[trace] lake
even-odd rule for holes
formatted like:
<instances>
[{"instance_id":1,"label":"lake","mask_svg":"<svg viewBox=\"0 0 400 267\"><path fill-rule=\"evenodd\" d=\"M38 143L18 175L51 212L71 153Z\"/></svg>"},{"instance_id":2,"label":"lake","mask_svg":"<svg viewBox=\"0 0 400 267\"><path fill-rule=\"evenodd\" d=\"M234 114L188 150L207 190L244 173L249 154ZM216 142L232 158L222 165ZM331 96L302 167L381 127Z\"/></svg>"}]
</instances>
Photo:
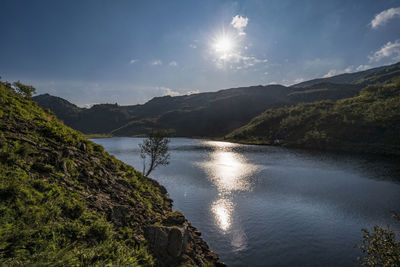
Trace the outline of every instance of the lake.
<instances>
[{"instance_id":1,"label":"lake","mask_svg":"<svg viewBox=\"0 0 400 267\"><path fill-rule=\"evenodd\" d=\"M392 224L396 229L400 227L391 217L390 209L400 212L400 166L399 161L368 156L360 156L303 151L267 146L244 145L225 142L180 138L173 138L170 143L171 165L157 168L150 176L165 186L174 202L174 209L183 212L189 221L202 232L202 236L228 266L358 266L357 258L360 254L360 250L354 246L360 244L362 237L361 228L369 228L376 225ZM142 166L138 145L143 140L139 138L107 138L93 140L119 159L141 170Z\"/></svg>"}]
</instances>

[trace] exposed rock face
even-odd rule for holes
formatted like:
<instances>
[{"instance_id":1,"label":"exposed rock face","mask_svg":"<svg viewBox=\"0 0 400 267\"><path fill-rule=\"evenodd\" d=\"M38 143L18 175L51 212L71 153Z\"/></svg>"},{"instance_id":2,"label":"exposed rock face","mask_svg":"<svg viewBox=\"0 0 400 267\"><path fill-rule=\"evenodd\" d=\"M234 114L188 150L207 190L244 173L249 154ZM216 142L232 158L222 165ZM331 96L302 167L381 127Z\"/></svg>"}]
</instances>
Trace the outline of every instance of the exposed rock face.
<instances>
[{"instance_id":1,"label":"exposed rock face","mask_svg":"<svg viewBox=\"0 0 400 267\"><path fill-rule=\"evenodd\" d=\"M203 241L200 237L201 233L188 222L180 212L173 212L163 221L163 225L154 225L148 226L145 230L145 237L156 257L160 259L157 266L179 266L181 263L189 261L192 265L200 266L208 262L212 262L217 266L225 266L224 264L218 261L218 256L210 250L206 242Z\"/></svg>"},{"instance_id":2,"label":"exposed rock face","mask_svg":"<svg viewBox=\"0 0 400 267\"><path fill-rule=\"evenodd\" d=\"M187 243L189 237L187 227L183 226L178 227L178 226L169 227L163 226L149 226L146 230L145 235L151 247L159 257L163 259L163 265L169 266L174 262L185 252Z\"/></svg>"}]
</instances>

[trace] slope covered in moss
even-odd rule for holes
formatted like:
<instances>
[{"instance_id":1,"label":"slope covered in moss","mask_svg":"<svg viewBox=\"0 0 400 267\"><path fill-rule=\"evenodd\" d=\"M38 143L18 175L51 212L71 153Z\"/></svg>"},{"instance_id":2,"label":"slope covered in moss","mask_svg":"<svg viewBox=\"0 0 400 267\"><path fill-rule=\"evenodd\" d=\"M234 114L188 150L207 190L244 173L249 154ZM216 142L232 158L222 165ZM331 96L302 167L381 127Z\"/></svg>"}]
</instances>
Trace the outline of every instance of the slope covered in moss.
<instances>
[{"instance_id":1,"label":"slope covered in moss","mask_svg":"<svg viewBox=\"0 0 400 267\"><path fill-rule=\"evenodd\" d=\"M45 111L30 99L14 92L10 83L0 82L0 266L39 265L63 266L82 265L121 265L142 266L163 265L167 260L172 265L189 264L187 265L218 264L218 257L199 236L199 232L184 219L174 220L177 216L172 210L171 202L165 189L155 181L143 176L132 167L123 163L104 151L102 147L88 140L76 131L65 126L49 111ZM179 245L183 248L173 255L159 253L156 246L150 242L146 232L149 227L172 227L185 230L185 243ZM154 236L150 236L152 242L157 242Z\"/></svg>"},{"instance_id":2,"label":"slope covered in moss","mask_svg":"<svg viewBox=\"0 0 400 267\"><path fill-rule=\"evenodd\" d=\"M336 101L324 101L302 104L292 107L287 107L267 110L262 114L256 117L248 124L234 131L225 137L229 140L246 143L263 144L271 144L295 147L364 152L393 155L400 155L400 77L392 79L391 83L371 85L363 89L359 96Z\"/></svg>"}]
</instances>

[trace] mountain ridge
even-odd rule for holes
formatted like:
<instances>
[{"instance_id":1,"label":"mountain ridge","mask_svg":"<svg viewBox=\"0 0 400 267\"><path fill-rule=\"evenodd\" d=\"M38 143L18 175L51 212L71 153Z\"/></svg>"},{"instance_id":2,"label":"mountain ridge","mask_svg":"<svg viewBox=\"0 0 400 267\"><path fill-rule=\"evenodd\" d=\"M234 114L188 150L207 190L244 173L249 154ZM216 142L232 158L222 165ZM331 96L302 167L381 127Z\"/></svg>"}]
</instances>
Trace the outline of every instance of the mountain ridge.
<instances>
[{"instance_id":1,"label":"mountain ridge","mask_svg":"<svg viewBox=\"0 0 400 267\"><path fill-rule=\"evenodd\" d=\"M209 92L180 96L169 96L155 97L144 104L121 106L117 104L97 104L90 108L79 108L72 104L68 105L63 100L59 105L60 99L49 95L40 95L33 98L41 107L51 109L65 124L86 134L106 134L116 136L144 136L152 129L167 130L174 136L187 137L221 137L246 124L253 118L267 109L288 106L293 106L301 103L325 100L335 100L357 96L362 88L369 84L386 81L400 72L400 62L389 66L384 66L360 72L348 74L343 74L328 78L315 79L290 86L277 85L255 86L225 89L214 92ZM343 77L352 83L333 83L343 81Z\"/></svg>"}]
</instances>

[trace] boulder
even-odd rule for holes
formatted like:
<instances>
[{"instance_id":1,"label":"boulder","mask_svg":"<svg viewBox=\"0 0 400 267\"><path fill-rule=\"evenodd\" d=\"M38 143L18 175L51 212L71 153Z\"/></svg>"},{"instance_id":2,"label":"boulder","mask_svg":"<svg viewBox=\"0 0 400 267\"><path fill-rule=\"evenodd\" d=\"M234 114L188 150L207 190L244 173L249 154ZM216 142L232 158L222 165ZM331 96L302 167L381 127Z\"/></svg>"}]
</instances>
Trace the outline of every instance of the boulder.
<instances>
[{"instance_id":1,"label":"boulder","mask_svg":"<svg viewBox=\"0 0 400 267\"><path fill-rule=\"evenodd\" d=\"M188 231L186 226L165 226L151 225L146 228L145 232L145 236L153 252L162 262L168 266L170 265L174 265L180 262L180 258L185 251L189 236Z\"/></svg>"}]
</instances>

